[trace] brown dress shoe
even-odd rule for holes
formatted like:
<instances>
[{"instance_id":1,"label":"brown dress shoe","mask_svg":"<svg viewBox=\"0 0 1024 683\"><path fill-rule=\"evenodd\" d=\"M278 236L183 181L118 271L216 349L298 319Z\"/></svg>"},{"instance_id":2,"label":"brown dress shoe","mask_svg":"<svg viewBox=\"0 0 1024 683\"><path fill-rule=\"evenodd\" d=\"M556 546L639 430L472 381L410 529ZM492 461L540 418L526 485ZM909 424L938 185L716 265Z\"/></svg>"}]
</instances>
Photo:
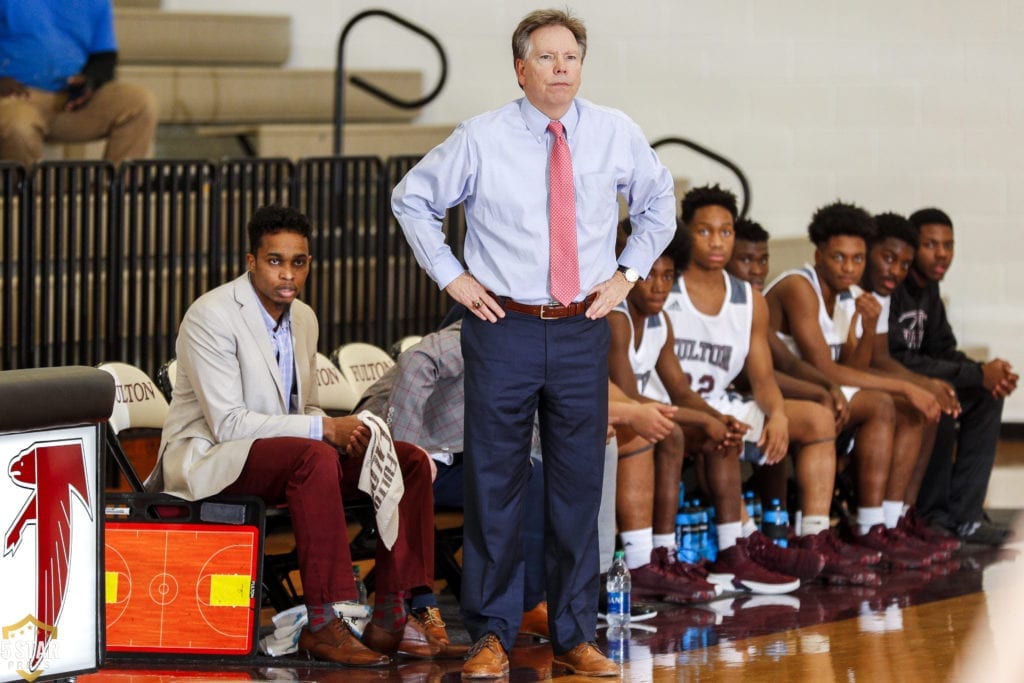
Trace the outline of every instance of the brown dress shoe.
<instances>
[{"instance_id":1,"label":"brown dress shoe","mask_svg":"<svg viewBox=\"0 0 1024 683\"><path fill-rule=\"evenodd\" d=\"M470 649L462 670L462 679L492 679L506 677L509 671L509 662L507 654L499 638L494 633L488 633L474 644Z\"/></svg>"},{"instance_id":2,"label":"brown dress shoe","mask_svg":"<svg viewBox=\"0 0 1024 683\"><path fill-rule=\"evenodd\" d=\"M542 601L529 611L524 613L519 631L520 633L550 640L550 634L548 622L548 613L546 601Z\"/></svg>"},{"instance_id":3,"label":"brown dress shoe","mask_svg":"<svg viewBox=\"0 0 1024 683\"><path fill-rule=\"evenodd\" d=\"M404 635L402 630L394 631L390 631L371 621L365 628L362 637L363 644L374 651L394 656L398 649L398 645Z\"/></svg>"},{"instance_id":4,"label":"brown dress shoe","mask_svg":"<svg viewBox=\"0 0 1024 683\"><path fill-rule=\"evenodd\" d=\"M299 650L305 651L318 659L354 666L382 666L390 663L390 658L366 647L352 632L348 624L341 619L335 618L322 629L312 632L307 625L301 630L298 645Z\"/></svg>"},{"instance_id":5,"label":"brown dress shoe","mask_svg":"<svg viewBox=\"0 0 1024 683\"><path fill-rule=\"evenodd\" d=\"M426 607L422 612L416 611L409 614L409 621L415 621L425 632L432 641L440 646L440 650L436 656L444 658L461 657L467 654L470 646L451 643L446 630L446 625L437 606ZM401 653L408 654L406 646L406 638L410 628L407 622L406 631L403 635L403 639L398 648Z\"/></svg>"},{"instance_id":6,"label":"brown dress shoe","mask_svg":"<svg viewBox=\"0 0 1024 683\"><path fill-rule=\"evenodd\" d=\"M431 659L440 655L444 649L444 645L429 634L422 622L416 619L413 615L409 615L403 629L400 634L401 639L397 646L397 650L400 654L422 659Z\"/></svg>"},{"instance_id":7,"label":"brown dress shoe","mask_svg":"<svg viewBox=\"0 0 1024 683\"><path fill-rule=\"evenodd\" d=\"M584 676L595 676L606 677L618 676L620 672L620 667L607 658L593 643L583 642L567 652L555 655L553 659L553 666L567 669L573 673Z\"/></svg>"}]
</instances>

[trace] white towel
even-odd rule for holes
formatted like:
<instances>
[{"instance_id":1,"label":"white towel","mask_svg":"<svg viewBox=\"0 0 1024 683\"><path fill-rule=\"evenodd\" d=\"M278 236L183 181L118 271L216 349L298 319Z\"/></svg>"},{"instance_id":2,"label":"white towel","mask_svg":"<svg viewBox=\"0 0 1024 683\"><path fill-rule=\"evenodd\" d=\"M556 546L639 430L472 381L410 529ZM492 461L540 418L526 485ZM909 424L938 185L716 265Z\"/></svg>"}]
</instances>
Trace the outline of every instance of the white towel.
<instances>
[{"instance_id":1,"label":"white towel","mask_svg":"<svg viewBox=\"0 0 1024 683\"><path fill-rule=\"evenodd\" d=\"M373 413L364 410L356 416L370 430L370 438L357 487L371 496L380 540L390 550L397 539L399 524L398 506L404 492L404 484L399 462L389 430L385 422Z\"/></svg>"},{"instance_id":2,"label":"white towel","mask_svg":"<svg viewBox=\"0 0 1024 683\"><path fill-rule=\"evenodd\" d=\"M276 629L262 638L259 643L260 651L269 656L279 656L296 652L302 628L309 622L306 605L300 605L274 615L273 620ZM372 611L368 605L350 602L335 602L333 606L335 614L347 622L357 637L361 636L372 615Z\"/></svg>"}]
</instances>

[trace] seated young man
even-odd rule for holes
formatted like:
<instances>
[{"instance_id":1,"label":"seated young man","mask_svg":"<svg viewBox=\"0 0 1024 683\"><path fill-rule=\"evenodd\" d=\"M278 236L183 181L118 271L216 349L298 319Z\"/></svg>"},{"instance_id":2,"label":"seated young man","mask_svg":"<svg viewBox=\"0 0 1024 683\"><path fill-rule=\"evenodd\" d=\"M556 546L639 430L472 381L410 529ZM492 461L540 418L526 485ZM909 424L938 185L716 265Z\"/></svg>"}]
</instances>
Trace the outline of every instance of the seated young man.
<instances>
[{"instance_id":1,"label":"seated young man","mask_svg":"<svg viewBox=\"0 0 1024 683\"><path fill-rule=\"evenodd\" d=\"M634 375L631 353L622 356L615 351L615 328L613 324L612 345L609 358L617 360L610 370L610 406L619 405L619 411L654 410L660 417L657 434L641 427L643 423L626 424L613 419L618 457L616 489L616 520L627 566L631 570L633 594L642 597L655 597L671 602L702 602L712 599L722 591L707 581L707 573L702 568L677 561L675 523L684 453L684 436L678 422L687 413L674 406L645 399L641 391L653 373L653 360L650 368ZM646 287L651 278L638 282L639 287ZM624 234L620 232L620 247L624 242Z\"/></svg>"},{"instance_id":2,"label":"seated young man","mask_svg":"<svg viewBox=\"0 0 1024 683\"><path fill-rule=\"evenodd\" d=\"M750 426L715 410L691 390L674 354L672 324L662 310L677 273L676 260L664 253L655 263L650 273L609 316L611 339L609 370L612 380L628 395L639 400L656 400L647 395L651 390L650 379L656 375L677 410L676 419L682 428L677 449L701 450L705 456L698 463L711 494L718 516L719 555L710 576L715 582L762 593L784 593L798 588L800 579L773 571L749 556L740 528L741 502L739 459L743 446L742 437ZM809 579L821 570L823 559L815 553L787 551L793 563ZM775 422L783 432L765 443L769 457L784 457L787 438L785 420ZM775 560L783 552L768 542L753 549ZM678 489L681 458L673 471L665 468L664 475ZM620 460L620 472L633 466L627 457ZM687 238L681 229L676 240Z\"/></svg>"},{"instance_id":3,"label":"seated young man","mask_svg":"<svg viewBox=\"0 0 1024 683\"><path fill-rule=\"evenodd\" d=\"M657 422L648 427L640 420L616 419L613 412L611 423L615 431L618 459L616 478L616 520L627 566L630 570L633 595L680 603L695 603L709 601L721 592L707 580L706 570L676 560L675 520L684 452L682 431L674 419L678 411L675 407L655 402L643 401L611 382L609 390L610 408L617 405L619 414L639 410L652 411Z\"/></svg>"},{"instance_id":4,"label":"seated young man","mask_svg":"<svg viewBox=\"0 0 1024 683\"><path fill-rule=\"evenodd\" d=\"M837 434L843 432L849 417L849 408L841 387L831 382L815 368L792 353L776 335L769 333L768 338L777 385L786 399L815 401L826 407L835 416L835 430ZM760 224L748 219L737 219L734 225L734 244L732 253L725 270L731 275L750 284L755 291L762 292L767 281L770 261L769 234ZM750 481L763 500L775 499L786 500L788 485L788 468L783 464L763 466L756 469ZM749 389L742 375L737 381L737 387L748 394Z\"/></svg>"},{"instance_id":5,"label":"seated young man","mask_svg":"<svg viewBox=\"0 0 1024 683\"><path fill-rule=\"evenodd\" d=\"M932 525L953 531L965 542L999 546L1007 539L1008 530L991 524L985 517L983 505L994 460L1001 420L1003 400L1016 389L1018 376L1007 361L998 358L986 363L975 362L959 351L940 296L939 285L951 264L954 254L953 225L948 215L938 209L930 208L915 212L908 219L919 230L919 243L909 275L893 292L890 311L888 341L892 357L914 372L947 382L955 388L962 411L958 432L950 418L942 421L931 458L917 500L918 510Z\"/></svg>"},{"instance_id":6,"label":"seated young man","mask_svg":"<svg viewBox=\"0 0 1024 683\"><path fill-rule=\"evenodd\" d=\"M849 417L848 403L839 385L832 382L814 367L797 356L774 334L768 334L768 340L777 382L784 398L815 401L828 408L835 416L837 434L843 430ZM734 245L732 254L726 266L726 271L731 275L750 284L753 289L762 294L770 271L769 233L758 223L748 219L737 219L734 226Z\"/></svg>"},{"instance_id":7,"label":"seated young man","mask_svg":"<svg viewBox=\"0 0 1024 683\"><path fill-rule=\"evenodd\" d=\"M856 311L856 296L849 290L860 280L867 256L867 242L876 231L872 217L859 207L839 202L817 210L808 230L815 247L815 264L781 274L766 290L772 329L792 350L848 392L850 408L850 426L856 433L854 455L857 471L857 527L853 538L857 543L881 552L884 560L898 568L928 567L933 558L947 555L941 550L934 552L908 544L905 535L896 528L903 511L904 497L919 450L922 421L939 419L940 407L932 393L906 380L858 370L840 362Z\"/></svg>"},{"instance_id":8,"label":"seated young man","mask_svg":"<svg viewBox=\"0 0 1024 683\"><path fill-rule=\"evenodd\" d=\"M357 666L385 665L404 643L406 653L427 658L443 653L447 639L443 624L428 625L430 610L437 605L433 590L433 518L430 468L426 454L412 444L394 443L405 488L397 507L400 523L390 549L380 541L376 556L377 587L373 618L360 641L334 612L333 603L357 599L342 496L364 495L357 487L370 437L369 429L355 416L329 418L319 407L315 374L318 322L311 308L297 298L310 272L309 220L294 209L274 206L255 210L248 226L247 273L199 297L186 312L176 341L177 379L164 428L157 465L146 486L193 501L220 493L261 496L269 505L289 503L309 623L301 631L297 648L319 659Z\"/></svg>"},{"instance_id":9,"label":"seated young man","mask_svg":"<svg viewBox=\"0 0 1024 683\"><path fill-rule=\"evenodd\" d=\"M784 398L776 382L768 336L768 311L762 295L751 286L724 271L734 248L733 228L737 212L735 195L716 186L692 189L682 200L682 219L691 241L691 259L670 293L665 308L672 324L677 362L689 377L692 389L702 395L714 409L755 425L745 438L748 445L744 450L765 456L764 465L777 468L785 454L788 438L793 440L795 469L800 490L802 517L801 539L793 546L814 551L824 557L823 577L838 583L877 583L877 576L859 564L874 557L840 543L830 529L829 513L835 476L835 414L820 403ZM754 559L763 538L750 523L743 532ZM753 394L753 400L745 400L728 389L740 377ZM782 454L773 454L771 440L781 430L785 430Z\"/></svg>"},{"instance_id":10,"label":"seated young man","mask_svg":"<svg viewBox=\"0 0 1024 683\"><path fill-rule=\"evenodd\" d=\"M890 356L888 334L891 294L908 275L918 243L918 231L905 217L888 211L874 217L877 231L870 243L868 257L861 285L872 297L857 297L859 316L849 343L854 344L850 359L851 366L905 379L931 391L943 409L943 420L952 420L959 415L960 409L955 390L946 382L912 372ZM911 536L949 550L956 550L961 544L946 533L934 532L915 511L914 506L935 441L938 422L928 422L924 427L918 458L905 494L904 513L897 527Z\"/></svg>"}]
</instances>

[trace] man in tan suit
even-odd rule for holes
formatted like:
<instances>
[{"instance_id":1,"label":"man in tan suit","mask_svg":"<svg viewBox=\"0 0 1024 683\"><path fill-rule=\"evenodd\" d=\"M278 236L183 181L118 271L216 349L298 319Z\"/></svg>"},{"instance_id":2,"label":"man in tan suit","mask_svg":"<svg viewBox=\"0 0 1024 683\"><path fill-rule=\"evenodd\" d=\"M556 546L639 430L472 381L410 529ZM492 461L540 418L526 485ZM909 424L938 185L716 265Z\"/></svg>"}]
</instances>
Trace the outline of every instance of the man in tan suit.
<instances>
[{"instance_id":1,"label":"man in tan suit","mask_svg":"<svg viewBox=\"0 0 1024 683\"><path fill-rule=\"evenodd\" d=\"M433 531L431 471L425 452L407 444L395 443L406 490L398 506L400 523L397 538L390 550L378 542L375 613L361 643L332 609L333 602L357 599L343 507L343 496L362 495L356 488L370 433L356 416L328 418L320 408L314 373L319 323L310 307L297 299L310 270L309 219L293 209L274 206L257 209L249 224L248 273L201 296L192 304L181 323L176 348L178 362L177 379L161 442L160 461L146 486L192 500L220 493L258 495L272 505L287 502L291 513L309 622L300 635L299 648L328 661L365 666L387 664L392 652L427 658L457 653L448 640L433 594Z\"/></svg>"}]
</instances>

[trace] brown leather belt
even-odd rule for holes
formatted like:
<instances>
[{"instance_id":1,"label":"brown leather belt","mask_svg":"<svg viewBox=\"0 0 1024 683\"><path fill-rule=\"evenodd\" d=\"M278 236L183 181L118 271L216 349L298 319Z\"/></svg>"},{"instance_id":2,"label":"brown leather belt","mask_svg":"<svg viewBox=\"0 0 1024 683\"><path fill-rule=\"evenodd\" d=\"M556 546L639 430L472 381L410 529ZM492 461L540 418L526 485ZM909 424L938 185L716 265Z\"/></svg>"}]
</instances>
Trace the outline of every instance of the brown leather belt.
<instances>
[{"instance_id":1,"label":"brown leather belt","mask_svg":"<svg viewBox=\"0 0 1024 683\"><path fill-rule=\"evenodd\" d=\"M502 307L508 310L537 317L546 320L573 317L584 313L597 297L596 293L590 295L580 302L575 302L566 306L561 304L531 305L523 304L506 297L501 297L489 292L487 293L497 300Z\"/></svg>"}]
</instances>

